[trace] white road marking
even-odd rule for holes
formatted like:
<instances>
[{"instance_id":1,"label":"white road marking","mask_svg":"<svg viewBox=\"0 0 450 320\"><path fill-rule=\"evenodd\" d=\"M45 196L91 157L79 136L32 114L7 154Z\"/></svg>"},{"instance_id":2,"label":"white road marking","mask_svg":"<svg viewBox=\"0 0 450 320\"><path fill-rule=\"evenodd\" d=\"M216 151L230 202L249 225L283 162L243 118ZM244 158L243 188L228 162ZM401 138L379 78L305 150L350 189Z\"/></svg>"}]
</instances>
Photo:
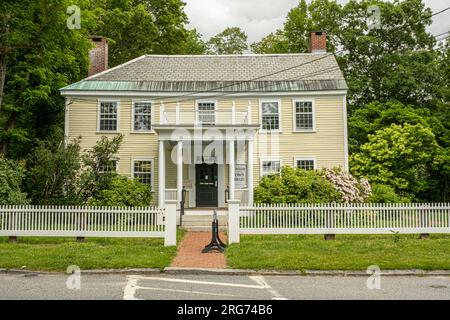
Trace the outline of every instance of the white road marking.
<instances>
[{"instance_id":1,"label":"white road marking","mask_svg":"<svg viewBox=\"0 0 450 320\"><path fill-rule=\"evenodd\" d=\"M137 287L138 289L149 290L161 291L174 292L184 293L195 294L211 295L216 296L222 296L229 297L238 298L241 296L229 294L211 293L212 292L194 291L189 290L173 289L159 288L147 287Z\"/></svg>"},{"instance_id":2,"label":"white road marking","mask_svg":"<svg viewBox=\"0 0 450 320\"><path fill-rule=\"evenodd\" d=\"M127 283L124 289L124 293L123 298L125 300L141 300L137 298L135 296L136 291L138 287L137 285L138 279L131 276L127 276Z\"/></svg>"},{"instance_id":3,"label":"white road marking","mask_svg":"<svg viewBox=\"0 0 450 320\"><path fill-rule=\"evenodd\" d=\"M283 297L280 293L271 287L265 280L263 276L249 276L249 278L257 283L262 287L268 290L269 293L273 296L272 300L288 300L288 299Z\"/></svg>"}]
</instances>

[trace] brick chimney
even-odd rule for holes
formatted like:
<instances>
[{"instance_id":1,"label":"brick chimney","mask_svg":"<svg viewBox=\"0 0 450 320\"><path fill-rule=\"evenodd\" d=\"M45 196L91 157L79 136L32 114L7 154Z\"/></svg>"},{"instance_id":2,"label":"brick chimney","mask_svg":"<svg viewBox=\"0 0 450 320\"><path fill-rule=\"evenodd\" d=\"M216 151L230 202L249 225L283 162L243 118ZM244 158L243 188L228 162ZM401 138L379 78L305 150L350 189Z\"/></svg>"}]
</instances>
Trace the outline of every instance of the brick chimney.
<instances>
[{"instance_id":1,"label":"brick chimney","mask_svg":"<svg viewBox=\"0 0 450 320\"><path fill-rule=\"evenodd\" d=\"M310 35L310 53L322 53L326 52L326 33L322 31L312 31Z\"/></svg>"},{"instance_id":2,"label":"brick chimney","mask_svg":"<svg viewBox=\"0 0 450 320\"><path fill-rule=\"evenodd\" d=\"M106 38L98 36L92 36L91 39L95 47L89 51L90 66L89 69L88 76L91 76L106 70L108 69L108 42Z\"/></svg>"}]
</instances>

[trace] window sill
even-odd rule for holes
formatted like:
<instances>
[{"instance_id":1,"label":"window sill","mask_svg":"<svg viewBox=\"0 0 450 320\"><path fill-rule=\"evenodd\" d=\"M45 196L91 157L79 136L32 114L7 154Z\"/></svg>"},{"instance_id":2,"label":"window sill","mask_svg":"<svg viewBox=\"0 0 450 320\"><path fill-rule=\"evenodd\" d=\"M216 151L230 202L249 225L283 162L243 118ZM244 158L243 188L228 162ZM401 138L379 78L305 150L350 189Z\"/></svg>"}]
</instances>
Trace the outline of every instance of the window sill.
<instances>
[{"instance_id":1,"label":"window sill","mask_svg":"<svg viewBox=\"0 0 450 320\"><path fill-rule=\"evenodd\" d=\"M97 130L96 133L99 134L119 134L122 132L118 131L103 131Z\"/></svg>"},{"instance_id":2,"label":"window sill","mask_svg":"<svg viewBox=\"0 0 450 320\"><path fill-rule=\"evenodd\" d=\"M131 131L130 134L155 134L157 133L153 130L148 130L150 131Z\"/></svg>"},{"instance_id":3,"label":"window sill","mask_svg":"<svg viewBox=\"0 0 450 320\"><path fill-rule=\"evenodd\" d=\"M315 133L318 131L316 130L294 130L293 133Z\"/></svg>"},{"instance_id":4,"label":"window sill","mask_svg":"<svg viewBox=\"0 0 450 320\"><path fill-rule=\"evenodd\" d=\"M282 131L280 130L265 130L261 129L260 131L259 129L259 133L282 133Z\"/></svg>"}]
</instances>

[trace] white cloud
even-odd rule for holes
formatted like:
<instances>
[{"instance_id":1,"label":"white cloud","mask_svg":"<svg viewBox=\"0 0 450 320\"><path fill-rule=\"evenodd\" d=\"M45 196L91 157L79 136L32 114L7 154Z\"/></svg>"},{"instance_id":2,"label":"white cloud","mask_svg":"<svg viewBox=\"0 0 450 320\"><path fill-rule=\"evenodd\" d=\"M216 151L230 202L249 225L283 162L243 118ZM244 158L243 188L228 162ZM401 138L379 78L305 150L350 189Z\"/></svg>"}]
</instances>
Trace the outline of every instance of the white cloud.
<instances>
[{"instance_id":1,"label":"white cloud","mask_svg":"<svg viewBox=\"0 0 450 320\"><path fill-rule=\"evenodd\" d=\"M300 0L191 0L184 0L186 3L186 12L190 21L189 27L197 29L203 36L205 40L229 27L237 26L244 30L248 36L249 40L249 44L259 40L266 35L282 27L285 20L286 16L290 9L298 4ZM429 27L429 31L434 34L438 34L450 30L450 10L435 17L432 26ZM434 13L448 6L448 2L440 0L424 0L425 4L430 7ZM341 3L345 3L345 0L340 0Z\"/></svg>"}]
</instances>

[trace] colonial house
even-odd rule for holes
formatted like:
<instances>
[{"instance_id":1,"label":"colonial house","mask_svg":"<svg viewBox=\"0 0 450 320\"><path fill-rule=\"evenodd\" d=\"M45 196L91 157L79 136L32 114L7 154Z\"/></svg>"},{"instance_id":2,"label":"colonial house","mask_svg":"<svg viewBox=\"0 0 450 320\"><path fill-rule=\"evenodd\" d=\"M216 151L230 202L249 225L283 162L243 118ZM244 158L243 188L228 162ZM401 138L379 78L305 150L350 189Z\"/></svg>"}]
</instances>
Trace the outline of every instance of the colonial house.
<instances>
[{"instance_id":1,"label":"colonial house","mask_svg":"<svg viewBox=\"0 0 450 320\"><path fill-rule=\"evenodd\" d=\"M226 207L226 200L239 200L245 204L253 202L253 188L264 175L278 173L283 165L311 169L340 166L348 170L346 104L347 84L333 54L326 52L326 33L313 31L310 40L310 53L287 54L201 55L145 55L108 70L108 45L105 38L92 38L96 46L91 52L90 77L60 89L66 100L65 132L66 140L81 136L81 148L91 148L101 137L123 134L124 138L114 163L116 172L138 179L149 185L154 192L155 203L163 204L165 200L181 200L184 188L187 207L195 208L202 207L217 208Z\"/></svg>"}]
</instances>

